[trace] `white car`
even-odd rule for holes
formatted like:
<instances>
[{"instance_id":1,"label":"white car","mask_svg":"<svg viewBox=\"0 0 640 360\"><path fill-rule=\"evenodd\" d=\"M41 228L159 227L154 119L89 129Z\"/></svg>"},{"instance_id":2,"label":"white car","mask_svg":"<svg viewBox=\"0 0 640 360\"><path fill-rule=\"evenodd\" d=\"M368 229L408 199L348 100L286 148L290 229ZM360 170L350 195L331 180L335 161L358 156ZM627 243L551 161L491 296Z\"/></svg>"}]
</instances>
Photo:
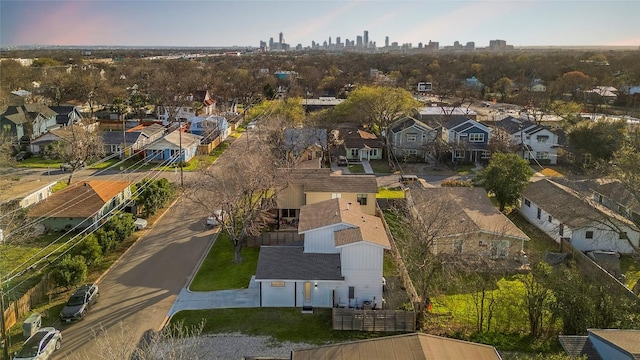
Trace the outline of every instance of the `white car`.
<instances>
[{"instance_id":1,"label":"white car","mask_svg":"<svg viewBox=\"0 0 640 360\"><path fill-rule=\"evenodd\" d=\"M214 227L219 225L220 221L224 221L224 218L225 214L223 210L215 210L212 215L208 217L206 223L210 226Z\"/></svg>"},{"instance_id":2,"label":"white car","mask_svg":"<svg viewBox=\"0 0 640 360\"><path fill-rule=\"evenodd\" d=\"M39 330L25 341L20 351L16 352L15 355L14 360L44 360L49 359L53 352L60 349L62 340L62 336L60 331L52 327L45 327Z\"/></svg>"},{"instance_id":3,"label":"white car","mask_svg":"<svg viewBox=\"0 0 640 360\"><path fill-rule=\"evenodd\" d=\"M257 123L254 121L250 122L249 122L247 126L247 130L253 130L257 128Z\"/></svg>"}]
</instances>

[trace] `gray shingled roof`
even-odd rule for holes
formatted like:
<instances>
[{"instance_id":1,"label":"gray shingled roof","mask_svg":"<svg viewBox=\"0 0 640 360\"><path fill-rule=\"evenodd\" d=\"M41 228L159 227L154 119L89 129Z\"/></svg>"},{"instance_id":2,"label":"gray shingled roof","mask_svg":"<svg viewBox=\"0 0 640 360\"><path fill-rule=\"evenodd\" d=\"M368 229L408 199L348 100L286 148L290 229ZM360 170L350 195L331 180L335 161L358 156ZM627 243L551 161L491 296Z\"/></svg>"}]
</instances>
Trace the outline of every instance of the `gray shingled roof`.
<instances>
[{"instance_id":1,"label":"gray shingled roof","mask_svg":"<svg viewBox=\"0 0 640 360\"><path fill-rule=\"evenodd\" d=\"M312 253L303 253L304 246L261 246L256 273L255 280L344 280L341 271L341 267L340 254Z\"/></svg>"},{"instance_id":2,"label":"gray shingled roof","mask_svg":"<svg viewBox=\"0 0 640 360\"><path fill-rule=\"evenodd\" d=\"M392 124L389 130L392 133L397 133L407 128L411 127L415 125L428 131L432 131L433 128L418 120L412 117L408 116L399 120Z\"/></svg>"},{"instance_id":3,"label":"gray shingled roof","mask_svg":"<svg viewBox=\"0 0 640 360\"><path fill-rule=\"evenodd\" d=\"M601 358L593 347L587 336L567 335L560 335L558 339L560 343L567 355L575 357L586 355L588 360L601 360Z\"/></svg>"},{"instance_id":4,"label":"gray shingled roof","mask_svg":"<svg viewBox=\"0 0 640 360\"><path fill-rule=\"evenodd\" d=\"M102 134L104 144L107 145L112 145L110 144L118 145L122 144L123 140L123 133L119 131L104 131ZM141 136L141 132L135 131L137 132L125 132L125 138L128 145L135 143L139 138Z\"/></svg>"}]
</instances>

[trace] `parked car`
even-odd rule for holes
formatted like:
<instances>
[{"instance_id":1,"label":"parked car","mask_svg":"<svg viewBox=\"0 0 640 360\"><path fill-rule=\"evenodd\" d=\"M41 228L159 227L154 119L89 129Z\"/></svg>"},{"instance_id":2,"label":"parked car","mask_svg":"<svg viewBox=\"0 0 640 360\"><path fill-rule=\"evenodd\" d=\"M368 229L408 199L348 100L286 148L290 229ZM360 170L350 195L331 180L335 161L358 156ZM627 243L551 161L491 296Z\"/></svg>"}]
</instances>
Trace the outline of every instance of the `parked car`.
<instances>
[{"instance_id":1,"label":"parked car","mask_svg":"<svg viewBox=\"0 0 640 360\"><path fill-rule=\"evenodd\" d=\"M250 121L252 122L249 122L247 126L247 130L252 130L257 128L257 123L254 121Z\"/></svg>"},{"instance_id":2,"label":"parked car","mask_svg":"<svg viewBox=\"0 0 640 360\"><path fill-rule=\"evenodd\" d=\"M90 307L96 303L100 297L98 286L97 284L86 284L77 289L69 299L61 311L60 316L62 322L69 322L83 319L86 315Z\"/></svg>"},{"instance_id":3,"label":"parked car","mask_svg":"<svg viewBox=\"0 0 640 360\"><path fill-rule=\"evenodd\" d=\"M62 341L62 337L61 332L53 327L43 327L25 341L20 351L16 352L15 355L14 360L45 360L50 358L53 352L60 349Z\"/></svg>"},{"instance_id":4,"label":"parked car","mask_svg":"<svg viewBox=\"0 0 640 360\"><path fill-rule=\"evenodd\" d=\"M74 168L74 166L72 165L78 164L77 162L73 162L75 163L64 163L60 165L61 170L66 171L72 171ZM79 166L75 166L75 170L76 169L80 169L84 168L84 164L83 162L79 162L79 164Z\"/></svg>"},{"instance_id":5,"label":"parked car","mask_svg":"<svg viewBox=\"0 0 640 360\"><path fill-rule=\"evenodd\" d=\"M137 230L141 230L146 228L148 224L148 221L145 219L141 218L137 218L134 222L135 225Z\"/></svg>"},{"instance_id":6,"label":"parked car","mask_svg":"<svg viewBox=\"0 0 640 360\"><path fill-rule=\"evenodd\" d=\"M337 161L337 165L340 166L348 166L348 161L346 157L344 156L339 156Z\"/></svg>"},{"instance_id":7,"label":"parked car","mask_svg":"<svg viewBox=\"0 0 640 360\"><path fill-rule=\"evenodd\" d=\"M225 213L223 210L215 210L212 215L208 217L206 222L208 226L214 227L219 225L220 221L224 221Z\"/></svg>"},{"instance_id":8,"label":"parked car","mask_svg":"<svg viewBox=\"0 0 640 360\"><path fill-rule=\"evenodd\" d=\"M19 162L31 157L31 153L26 151L20 151L14 158L14 160Z\"/></svg>"}]
</instances>

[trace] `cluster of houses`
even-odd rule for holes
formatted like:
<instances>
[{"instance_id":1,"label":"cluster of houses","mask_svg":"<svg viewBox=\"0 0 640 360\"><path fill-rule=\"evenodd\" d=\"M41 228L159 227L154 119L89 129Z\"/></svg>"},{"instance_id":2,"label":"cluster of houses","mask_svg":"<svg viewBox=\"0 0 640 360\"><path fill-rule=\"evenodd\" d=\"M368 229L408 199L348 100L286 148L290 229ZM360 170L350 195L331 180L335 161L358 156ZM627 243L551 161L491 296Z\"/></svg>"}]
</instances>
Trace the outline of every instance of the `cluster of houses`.
<instances>
[{"instance_id":1,"label":"cluster of houses","mask_svg":"<svg viewBox=\"0 0 640 360\"><path fill-rule=\"evenodd\" d=\"M10 106L0 116L0 129L19 140L21 146L34 154L42 153L51 143L72 141L74 137L74 129L79 126L88 127L92 130L100 131L105 154L121 154L125 156L137 155L145 158L149 161L170 163L187 162L198 153L198 146L223 141L232 130L233 125L223 116L215 115L215 102L207 91L194 91L189 96L189 101L203 103L202 109L195 109L187 104L175 110L174 118L180 119L179 127L169 122L171 109L161 106L157 108L157 120L119 121L120 114L116 116L116 121L98 121L87 125L77 106L48 106L41 103L33 103ZM177 156L182 147L182 156Z\"/></svg>"}]
</instances>

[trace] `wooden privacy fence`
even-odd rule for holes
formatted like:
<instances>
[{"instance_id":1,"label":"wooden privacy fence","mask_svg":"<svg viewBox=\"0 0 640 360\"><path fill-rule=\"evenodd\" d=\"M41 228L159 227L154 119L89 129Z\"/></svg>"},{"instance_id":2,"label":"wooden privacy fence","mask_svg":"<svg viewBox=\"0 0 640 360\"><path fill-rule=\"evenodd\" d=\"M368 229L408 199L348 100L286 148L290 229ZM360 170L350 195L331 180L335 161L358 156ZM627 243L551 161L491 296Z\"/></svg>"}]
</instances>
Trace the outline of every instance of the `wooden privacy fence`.
<instances>
[{"instance_id":1,"label":"wooden privacy fence","mask_svg":"<svg viewBox=\"0 0 640 360\"><path fill-rule=\"evenodd\" d=\"M221 136L217 136L211 143L198 145L197 152L197 154L202 155L207 155L211 153L221 142Z\"/></svg>"},{"instance_id":2,"label":"wooden privacy fence","mask_svg":"<svg viewBox=\"0 0 640 360\"><path fill-rule=\"evenodd\" d=\"M333 330L340 330L377 331L400 331L415 332L416 317L415 312L411 311L397 310L359 310L344 308L333 308L332 316Z\"/></svg>"},{"instance_id":3,"label":"wooden privacy fence","mask_svg":"<svg viewBox=\"0 0 640 360\"><path fill-rule=\"evenodd\" d=\"M259 236L247 238L247 246L250 247L269 246L280 245L292 242L299 241L304 239L304 235L300 234L296 232L284 231L286 232L269 232L261 233Z\"/></svg>"},{"instance_id":4,"label":"wooden privacy fence","mask_svg":"<svg viewBox=\"0 0 640 360\"><path fill-rule=\"evenodd\" d=\"M6 307L4 312L5 328L8 329L17 323L19 319L22 319L25 315L29 314L32 308L46 299L48 290L48 283L47 276L43 276L42 280L35 286L28 290L25 294L15 301L5 302Z\"/></svg>"}]
</instances>

